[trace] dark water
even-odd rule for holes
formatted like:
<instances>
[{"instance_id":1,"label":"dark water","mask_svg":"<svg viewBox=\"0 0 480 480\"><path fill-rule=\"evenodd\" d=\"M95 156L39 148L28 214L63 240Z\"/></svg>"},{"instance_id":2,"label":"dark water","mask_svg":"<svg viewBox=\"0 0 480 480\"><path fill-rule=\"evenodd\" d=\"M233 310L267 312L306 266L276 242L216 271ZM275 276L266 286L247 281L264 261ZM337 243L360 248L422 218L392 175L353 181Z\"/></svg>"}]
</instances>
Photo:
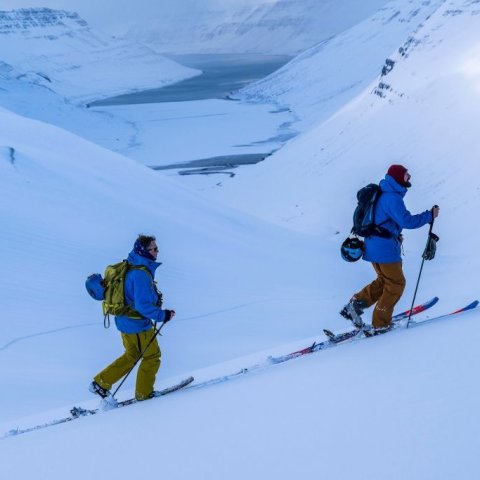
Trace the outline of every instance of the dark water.
<instances>
[{"instance_id":1,"label":"dark water","mask_svg":"<svg viewBox=\"0 0 480 480\"><path fill-rule=\"evenodd\" d=\"M204 175L219 174L223 174L232 177L236 175L232 170L242 165L250 165L255 164L263 160L271 154L243 154L220 156L180 163L161 166L152 166L151 168L155 170L178 170L178 175L193 175L200 174Z\"/></svg>"},{"instance_id":2,"label":"dark water","mask_svg":"<svg viewBox=\"0 0 480 480\"><path fill-rule=\"evenodd\" d=\"M91 106L114 106L153 103L176 102L182 102L211 99L228 99L230 95L251 83L267 76L277 70L290 61L292 57L286 56L280 56L241 54L209 54L205 55L182 55L168 56L173 60L181 64L203 71L202 75L165 87L118 96L92 103ZM250 165L262 161L272 153L272 151L267 153L256 153L240 154L200 159L188 162L159 166L150 166L156 170L176 170L181 175L192 175L199 174L203 175L220 174L232 177L236 174L232 171L241 165ZM254 142L260 146L263 143L268 143L275 140L285 142L296 133L283 133L272 139L267 139L263 142ZM278 113L274 110L272 114Z\"/></svg>"},{"instance_id":3,"label":"dark water","mask_svg":"<svg viewBox=\"0 0 480 480\"><path fill-rule=\"evenodd\" d=\"M251 83L267 76L286 64L293 57L279 56L239 54L221 54L209 55L182 55L168 56L173 60L184 65L201 70L204 74L169 86L118 96L91 103L91 106L109 106L148 103L177 102L210 99L227 99L229 95Z\"/></svg>"}]
</instances>

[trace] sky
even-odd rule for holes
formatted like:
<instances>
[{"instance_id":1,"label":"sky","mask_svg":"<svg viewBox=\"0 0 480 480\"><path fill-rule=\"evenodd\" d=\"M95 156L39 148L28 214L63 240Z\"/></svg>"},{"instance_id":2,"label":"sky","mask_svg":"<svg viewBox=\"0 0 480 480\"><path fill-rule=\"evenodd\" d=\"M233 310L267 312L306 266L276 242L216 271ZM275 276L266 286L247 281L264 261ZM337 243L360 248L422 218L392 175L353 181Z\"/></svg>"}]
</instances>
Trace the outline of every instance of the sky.
<instances>
[{"instance_id":1,"label":"sky","mask_svg":"<svg viewBox=\"0 0 480 480\"><path fill-rule=\"evenodd\" d=\"M104 0L100 2L96 0L0 0L0 10L8 10L20 8L43 7L76 11L92 26L114 33L122 33L132 25L147 20L151 21L152 17L157 16L161 18L162 14L172 8L193 10L205 8L205 4L216 6L238 5L239 3L250 4L258 4L265 3L270 0L160 0Z\"/></svg>"}]
</instances>

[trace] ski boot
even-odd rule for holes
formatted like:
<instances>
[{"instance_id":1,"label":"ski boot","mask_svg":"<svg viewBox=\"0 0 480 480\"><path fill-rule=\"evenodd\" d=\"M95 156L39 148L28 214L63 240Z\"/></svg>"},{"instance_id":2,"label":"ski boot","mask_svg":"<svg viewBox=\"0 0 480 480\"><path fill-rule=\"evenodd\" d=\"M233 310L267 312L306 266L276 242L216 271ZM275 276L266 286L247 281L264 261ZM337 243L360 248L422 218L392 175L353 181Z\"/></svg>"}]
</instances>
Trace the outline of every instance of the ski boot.
<instances>
[{"instance_id":1,"label":"ski boot","mask_svg":"<svg viewBox=\"0 0 480 480\"><path fill-rule=\"evenodd\" d=\"M92 393L99 395L102 399L104 399L111 396L111 394L109 390L105 389L98 384L97 382L93 381L92 382L89 387L89 391Z\"/></svg>"},{"instance_id":2,"label":"ski boot","mask_svg":"<svg viewBox=\"0 0 480 480\"><path fill-rule=\"evenodd\" d=\"M354 297L352 297L348 304L344 306L340 313L342 316L348 320L350 320L357 329L365 329L365 324L362 319L361 316L367 306L365 302L361 300L358 300Z\"/></svg>"},{"instance_id":3,"label":"ski boot","mask_svg":"<svg viewBox=\"0 0 480 480\"><path fill-rule=\"evenodd\" d=\"M366 337L370 337L383 334L388 332L393 329L393 325L390 325L386 327L373 328L373 327L366 329L364 329L364 333Z\"/></svg>"}]
</instances>

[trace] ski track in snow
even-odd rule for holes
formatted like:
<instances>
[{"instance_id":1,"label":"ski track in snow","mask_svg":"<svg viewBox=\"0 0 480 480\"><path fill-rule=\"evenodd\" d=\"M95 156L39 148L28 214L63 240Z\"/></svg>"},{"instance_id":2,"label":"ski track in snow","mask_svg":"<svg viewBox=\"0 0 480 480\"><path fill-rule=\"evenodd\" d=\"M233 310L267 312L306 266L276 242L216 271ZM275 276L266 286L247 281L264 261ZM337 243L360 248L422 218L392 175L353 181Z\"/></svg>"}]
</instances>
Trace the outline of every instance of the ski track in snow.
<instances>
[{"instance_id":1,"label":"ski track in snow","mask_svg":"<svg viewBox=\"0 0 480 480\"><path fill-rule=\"evenodd\" d=\"M37 337L42 336L53 334L73 329L96 326L98 325L98 321L86 324L79 324L46 331L24 336L19 337L8 342L0 348L0 353L15 344L22 341ZM228 312L233 311L253 305L263 303L275 300L262 300L260 301L250 302L219 310L199 315L176 320L177 321L186 321L209 317Z\"/></svg>"},{"instance_id":2,"label":"ski track in snow","mask_svg":"<svg viewBox=\"0 0 480 480\"><path fill-rule=\"evenodd\" d=\"M93 322L95 323L80 324L64 327L58 329L50 330L20 337L17 338L10 341L0 348L0 352L5 350L10 347L14 344L28 339L60 332L67 330L75 329L79 328L95 326L98 325L98 322Z\"/></svg>"},{"instance_id":3,"label":"ski track in snow","mask_svg":"<svg viewBox=\"0 0 480 480\"><path fill-rule=\"evenodd\" d=\"M218 310L200 315L180 319L180 321L184 321L196 319L204 318L231 311L237 310L243 308L253 305L274 301L276 300L272 299L270 300L261 300L253 302L250 302L231 307L224 309Z\"/></svg>"}]
</instances>

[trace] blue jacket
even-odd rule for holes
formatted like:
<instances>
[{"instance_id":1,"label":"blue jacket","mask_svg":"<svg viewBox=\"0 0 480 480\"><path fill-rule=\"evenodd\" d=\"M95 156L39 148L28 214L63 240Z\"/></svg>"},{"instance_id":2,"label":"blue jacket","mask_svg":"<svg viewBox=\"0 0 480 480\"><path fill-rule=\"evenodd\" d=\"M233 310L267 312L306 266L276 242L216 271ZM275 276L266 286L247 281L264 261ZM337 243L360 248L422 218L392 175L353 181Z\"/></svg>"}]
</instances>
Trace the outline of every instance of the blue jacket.
<instances>
[{"instance_id":1,"label":"blue jacket","mask_svg":"<svg viewBox=\"0 0 480 480\"><path fill-rule=\"evenodd\" d=\"M146 318L140 319L135 319L125 316L119 316L115 317L116 326L122 333L138 333L152 329L152 320L155 322L163 322L165 318L165 311L157 306L158 296L153 284L153 278L160 263L151 260L139 255L133 251L128 256L128 262L134 265L142 265L148 268L152 276L142 270L132 270L127 273L125 281L125 301Z\"/></svg>"},{"instance_id":2,"label":"blue jacket","mask_svg":"<svg viewBox=\"0 0 480 480\"><path fill-rule=\"evenodd\" d=\"M375 223L385 228L392 233L392 238L384 238L376 236L365 238L365 251L362 259L370 262L383 263L393 263L401 261L401 244L399 238L403 228L410 229L414 229L419 228L432 221L432 212L428 210L420 214L413 215L406 209L403 198L408 190L396 182L390 175L386 175L384 179L379 183L382 193L377 204L375 212Z\"/></svg>"}]
</instances>

